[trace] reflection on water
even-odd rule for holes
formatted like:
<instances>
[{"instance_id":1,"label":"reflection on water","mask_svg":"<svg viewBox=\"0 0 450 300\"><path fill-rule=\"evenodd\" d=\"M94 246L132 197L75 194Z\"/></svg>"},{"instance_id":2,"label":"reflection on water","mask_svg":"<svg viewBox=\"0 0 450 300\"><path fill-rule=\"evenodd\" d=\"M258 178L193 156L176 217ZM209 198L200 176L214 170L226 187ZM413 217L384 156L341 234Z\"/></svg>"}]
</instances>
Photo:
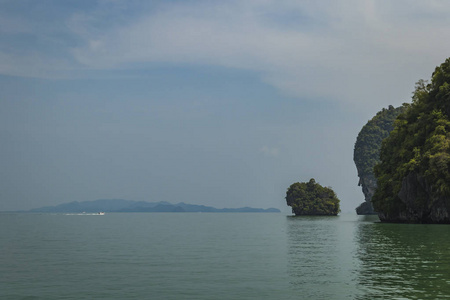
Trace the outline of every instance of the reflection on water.
<instances>
[{"instance_id":1,"label":"reflection on water","mask_svg":"<svg viewBox=\"0 0 450 300\"><path fill-rule=\"evenodd\" d=\"M358 226L355 236L357 243L357 249L356 256L360 263L357 277L360 289L364 294L355 299L445 299L450 298L450 227L446 225L391 224L365 222L361 222Z\"/></svg>"},{"instance_id":2,"label":"reflection on water","mask_svg":"<svg viewBox=\"0 0 450 300\"><path fill-rule=\"evenodd\" d=\"M300 217L288 217L288 246L289 274L291 287L295 290L300 299L353 299L357 290L357 283L355 271L356 266L354 256L356 249L353 239L355 228L355 218L348 220L344 217L311 217L304 216Z\"/></svg>"},{"instance_id":3,"label":"reflection on water","mask_svg":"<svg viewBox=\"0 0 450 300\"><path fill-rule=\"evenodd\" d=\"M288 272L290 288L302 299L356 299L360 300L375 299L450 299L450 225L387 224L380 223L377 216L360 216L345 215L336 217L287 217Z\"/></svg>"}]
</instances>

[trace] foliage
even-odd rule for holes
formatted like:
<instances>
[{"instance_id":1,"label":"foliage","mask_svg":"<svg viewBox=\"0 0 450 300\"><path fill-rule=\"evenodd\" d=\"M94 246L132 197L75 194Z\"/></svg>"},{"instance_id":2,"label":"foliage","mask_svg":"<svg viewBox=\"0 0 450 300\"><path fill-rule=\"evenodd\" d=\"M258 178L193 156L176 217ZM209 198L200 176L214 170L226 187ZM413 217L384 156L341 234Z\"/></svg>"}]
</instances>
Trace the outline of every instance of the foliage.
<instances>
[{"instance_id":1,"label":"foliage","mask_svg":"<svg viewBox=\"0 0 450 300\"><path fill-rule=\"evenodd\" d=\"M412 172L425 180L431 194L416 195L419 203L415 203L416 207L431 207L436 199L450 198L450 122L449 118L450 112L450 57L445 62L436 68L429 84L422 79L416 84L416 88L412 98L412 104L408 105L404 113L400 114L389 137L383 141L380 154L381 162L375 166L375 173L378 183L378 187L372 199L374 209L387 215L395 215L405 210L405 205L400 199L398 195L402 187L403 179Z\"/></svg>"},{"instance_id":2,"label":"foliage","mask_svg":"<svg viewBox=\"0 0 450 300\"><path fill-rule=\"evenodd\" d=\"M295 183L288 188L286 195L286 201L288 206L291 206L292 212L296 215L337 215L340 211L339 203L340 201L333 190L328 187L323 187L312 178L309 182Z\"/></svg>"},{"instance_id":3,"label":"foliage","mask_svg":"<svg viewBox=\"0 0 450 300\"><path fill-rule=\"evenodd\" d=\"M370 120L367 123L361 130L358 135L354 149L354 159L358 172L358 176L373 175L373 169L376 164L380 162L380 151L382 140L389 136L389 134L393 129L395 120L399 114L406 110L404 105L396 108L390 105L388 109L384 108L380 111Z\"/></svg>"}]
</instances>

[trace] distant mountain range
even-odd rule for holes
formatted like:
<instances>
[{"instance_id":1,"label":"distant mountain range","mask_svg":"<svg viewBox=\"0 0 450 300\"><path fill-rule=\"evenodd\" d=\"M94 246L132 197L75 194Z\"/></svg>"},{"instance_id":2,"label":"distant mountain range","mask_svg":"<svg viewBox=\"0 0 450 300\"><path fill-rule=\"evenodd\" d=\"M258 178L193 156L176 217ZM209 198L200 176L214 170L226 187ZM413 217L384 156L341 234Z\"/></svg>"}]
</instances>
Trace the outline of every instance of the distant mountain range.
<instances>
[{"instance_id":1,"label":"distant mountain range","mask_svg":"<svg viewBox=\"0 0 450 300\"><path fill-rule=\"evenodd\" d=\"M213 212L217 213L250 212L259 212L276 213L281 211L275 208L271 208L267 209L246 207L238 208L226 208L220 209L209 206L188 204L181 202L177 204L172 204L168 202L154 202L136 201L120 199L102 199L93 201L73 202L62 204L55 206L48 206L30 210L30 212L66 213L99 212Z\"/></svg>"}]
</instances>

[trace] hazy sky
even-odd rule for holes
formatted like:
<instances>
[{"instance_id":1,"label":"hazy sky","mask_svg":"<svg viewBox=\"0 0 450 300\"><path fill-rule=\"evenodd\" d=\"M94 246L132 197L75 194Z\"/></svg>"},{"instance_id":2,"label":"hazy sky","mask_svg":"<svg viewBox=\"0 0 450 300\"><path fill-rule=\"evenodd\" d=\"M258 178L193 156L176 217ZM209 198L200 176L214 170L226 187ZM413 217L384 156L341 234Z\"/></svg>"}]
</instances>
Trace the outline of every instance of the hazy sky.
<instances>
[{"instance_id":1,"label":"hazy sky","mask_svg":"<svg viewBox=\"0 0 450 300\"><path fill-rule=\"evenodd\" d=\"M15 210L104 198L122 198L132 200L182 202L210 205L220 208L249 206L286 208L285 193L290 184L314 178L323 185L332 187L340 198L342 211L352 211L364 200L353 161L353 149L359 129L382 108L410 101L415 82L420 79L429 79L434 68L450 56L450 1L419 1L407 0L387 1L341 0L305 1L274 0L202 1L92 1L0 0L0 168L0 210Z\"/></svg>"}]
</instances>

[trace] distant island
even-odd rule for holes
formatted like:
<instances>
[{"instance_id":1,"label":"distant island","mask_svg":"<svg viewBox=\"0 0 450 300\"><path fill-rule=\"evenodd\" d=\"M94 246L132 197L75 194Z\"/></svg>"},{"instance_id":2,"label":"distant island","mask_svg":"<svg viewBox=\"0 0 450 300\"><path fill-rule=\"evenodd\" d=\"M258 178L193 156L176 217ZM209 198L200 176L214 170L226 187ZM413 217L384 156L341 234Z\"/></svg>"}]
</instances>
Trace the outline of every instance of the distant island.
<instances>
[{"instance_id":1,"label":"distant island","mask_svg":"<svg viewBox=\"0 0 450 300\"><path fill-rule=\"evenodd\" d=\"M333 190L328 187L324 187L317 183L314 178L311 178L309 182L298 182L291 185L286 192L286 201L288 206L291 206L293 212L296 216L303 215L337 215L340 211L339 200Z\"/></svg>"},{"instance_id":2,"label":"distant island","mask_svg":"<svg viewBox=\"0 0 450 300\"><path fill-rule=\"evenodd\" d=\"M57 213L80 213L85 212L89 213L96 212L181 212L203 212L226 213L248 212L249 213L279 213L281 210L274 208L270 208L266 209L246 207L238 208L224 208L220 209L209 206L188 204L182 202L175 204L163 201L159 202L154 202L136 201L120 199L98 199L100 200L78 202L78 201L62 204L55 206L49 206L32 209L28 212Z\"/></svg>"}]
</instances>

